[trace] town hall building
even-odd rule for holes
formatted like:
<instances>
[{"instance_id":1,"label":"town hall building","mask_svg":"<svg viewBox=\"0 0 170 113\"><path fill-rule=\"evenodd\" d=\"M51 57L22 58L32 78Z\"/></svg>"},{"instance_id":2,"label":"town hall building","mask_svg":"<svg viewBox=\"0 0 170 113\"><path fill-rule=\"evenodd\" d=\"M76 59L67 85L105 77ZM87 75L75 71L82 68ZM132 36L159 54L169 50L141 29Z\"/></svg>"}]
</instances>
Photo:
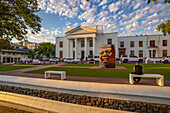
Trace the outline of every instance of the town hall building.
<instances>
[{"instance_id":1,"label":"town hall building","mask_svg":"<svg viewBox=\"0 0 170 113\"><path fill-rule=\"evenodd\" d=\"M109 33L105 33L104 34L102 25L97 25L93 26L81 26L73 28L70 28L66 29L66 35L62 37L56 37L56 57L65 58L83 58L88 57L88 55L100 56L99 55L99 45L111 44L115 45L115 54L118 59L121 55L133 55L144 58L147 57L157 57L170 56L170 35L165 36L161 35L157 35L131 36L118 37L118 33L116 32Z\"/></svg>"}]
</instances>

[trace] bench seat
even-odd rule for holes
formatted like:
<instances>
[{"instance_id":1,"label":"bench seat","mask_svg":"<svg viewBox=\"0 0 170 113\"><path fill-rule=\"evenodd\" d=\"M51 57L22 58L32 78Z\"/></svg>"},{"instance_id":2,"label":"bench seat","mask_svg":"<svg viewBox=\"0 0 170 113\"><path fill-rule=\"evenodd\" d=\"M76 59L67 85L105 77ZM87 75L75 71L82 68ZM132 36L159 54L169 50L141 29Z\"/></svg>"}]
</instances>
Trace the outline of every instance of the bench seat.
<instances>
[{"instance_id":1,"label":"bench seat","mask_svg":"<svg viewBox=\"0 0 170 113\"><path fill-rule=\"evenodd\" d=\"M161 85L159 86L164 86L164 76L159 74L145 74L139 75L133 74L129 74L129 80L130 84L134 84L134 82L133 78L136 77L150 78L156 78L156 84Z\"/></svg>"},{"instance_id":2,"label":"bench seat","mask_svg":"<svg viewBox=\"0 0 170 113\"><path fill-rule=\"evenodd\" d=\"M64 71L45 71L45 79L48 78L50 78L50 73L57 74L61 74L61 80L62 80L66 79L66 72Z\"/></svg>"}]
</instances>

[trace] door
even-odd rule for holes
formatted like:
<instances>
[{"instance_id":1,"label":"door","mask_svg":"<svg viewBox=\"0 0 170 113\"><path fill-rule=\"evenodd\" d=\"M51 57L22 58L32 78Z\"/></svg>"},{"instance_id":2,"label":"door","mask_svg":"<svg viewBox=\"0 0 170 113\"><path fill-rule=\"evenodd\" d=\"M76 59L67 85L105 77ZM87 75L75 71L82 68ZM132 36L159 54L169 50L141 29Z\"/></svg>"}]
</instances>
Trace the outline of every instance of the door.
<instances>
[{"instance_id":1,"label":"door","mask_svg":"<svg viewBox=\"0 0 170 113\"><path fill-rule=\"evenodd\" d=\"M81 51L81 58L85 59L84 58L84 51Z\"/></svg>"},{"instance_id":2,"label":"door","mask_svg":"<svg viewBox=\"0 0 170 113\"><path fill-rule=\"evenodd\" d=\"M63 51L60 51L60 58L63 58Z\"/></svg>"},{"instance_id":3,"label":"door","mask_svg":"<svg viewBox=\"0 0 170 113\"><path fill-rule=\"evenodd\" d=\"M167 56L167 50L163 50L162 56L163 55L162 57Z\"/></svg>"},{"instance_id":4,"label":"door","mask_svg":"<svg viewBox=\"0 0 170 113\"><path fill-rule=\"evenodd\" d=\"M120 59L121 55L125 55L126 51L126 49L124 48L119 48L119 57Z\"/></svg>"}]
</instances>

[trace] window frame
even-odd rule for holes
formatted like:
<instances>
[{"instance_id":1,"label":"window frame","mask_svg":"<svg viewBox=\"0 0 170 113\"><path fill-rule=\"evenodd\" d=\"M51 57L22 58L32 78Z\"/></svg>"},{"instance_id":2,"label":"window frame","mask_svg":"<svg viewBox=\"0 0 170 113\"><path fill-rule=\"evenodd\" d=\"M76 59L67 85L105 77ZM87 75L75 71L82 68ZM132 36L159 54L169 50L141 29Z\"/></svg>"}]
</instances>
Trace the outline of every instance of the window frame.
<instances>
[{"instance_id":1,"label":"window frame","mask_svg":"<svg viewBox=\"0 0 170 113\"><path fill-rule=\"evenodd\" d=\"M112 44L112 39L107 39L107 44L109 44L107 45Z\"/></svg>"},{"instance_id":2,"label":"window frame","mask_svg":"<svg viewBox=\"0 0 170 113\"><path fill-rule=\"evenodd\" d=\"M133 47L134 47L134 41L130 41L130 47ZM132 42L133 42L133 43L132 44ZM132 46L132 45L133 45L133 46Z\"/></svg>"},{"instance_id":3,"label":"window frame","mask_svg":"<svg viewBox=\"0 0 170 113\"><path fill-rule=\"evenodd\" d=\"M59 43L59 47L62 48L63 48L63 41L60 41Z\"/></svg>"},{"instance_id":4,"label":"window frame","mask_svg":"<svg viewBox=\"0 0 170 113\"><path fill-rule=\"evenodd\" d=\"M124 47L124 42L125 41L120 41L120 45L120 47ZM123 43L123 46L121 46L122 45Z\"/></svg>"},{"instance_id":5,"label":"window frame","mask_svg":"<svg viewBox=\"0 0 170 113\"><path fill-rule=\"evenodd\" d=\"M139 47L143 47L143 41L139 41Z\"/></svg>"}]
</instances>

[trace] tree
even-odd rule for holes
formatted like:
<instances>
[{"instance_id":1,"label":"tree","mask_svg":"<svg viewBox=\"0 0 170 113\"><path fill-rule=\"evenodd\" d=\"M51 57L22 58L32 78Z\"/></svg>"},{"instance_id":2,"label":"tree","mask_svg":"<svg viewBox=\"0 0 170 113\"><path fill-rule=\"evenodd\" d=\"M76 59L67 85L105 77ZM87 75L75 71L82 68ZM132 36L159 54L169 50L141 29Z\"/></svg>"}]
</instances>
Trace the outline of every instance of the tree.
<instances>
[{"instance_id":1,"label":"tree","mask_svg":"<svg viewBox=\"0 0 170 113\"><path fill-rule=\"evenodd\" d=\"M11 45L10 47L10 42L7 40L3 40L5 39L0 38L0 50L3 49L12 49Z\"/></svg>"},{"instance_id":2,"label":"tree","mask_svg":"<svg viewBox=\"0 0 170 113\"><path fill-rule=\"evenodd\" d=\"M170 19L168 20L164 23L161 23L161 24L157 26L156 30L157 28L157 30L162 32L165 37L167 33L170 34Z\"/></svg>"},{"instance_id":3,"label":"tree","mask_svg":"<svg viewBox=\"0 0 170 113\"><path fill-rule=\"evenodd\" d=\"M44 43L40 43L37 49L36 47L33 51L31 49L28 53L28 57L31 58L36 58L47 57L48 58L55 57L55 45L49 42L42 42Z\"/></svg>"},{"instance_id":4,"label":"tree","mask_svg":"<svg viewBox=\"0 0 170 113\"><path fill-rule=\"evenodd\" d=\"M26 38L26 34L28 33L28 28L30 28L32 33L34 34L39 32L41 27L40 23L41 21L40 17L38 15L34 14L39 11L38 6L37 0L1 0L0 3L0 37L8 40L12 40L14 38L18 39L16 40L21 40Z\"/></svg>"},{"instance_id":5,"label":"tree","mask_svg":"<svg viewBox=\"0 0 170 113\"><path fill-rule=\"evenodd\" d=\"M156 3L159 1L157 0L148 0L147 3L148 4L152 1ZM169 3L170 3L170 0L165 0L164 3L164 4Z\"/></svg>"}]
</instances>

